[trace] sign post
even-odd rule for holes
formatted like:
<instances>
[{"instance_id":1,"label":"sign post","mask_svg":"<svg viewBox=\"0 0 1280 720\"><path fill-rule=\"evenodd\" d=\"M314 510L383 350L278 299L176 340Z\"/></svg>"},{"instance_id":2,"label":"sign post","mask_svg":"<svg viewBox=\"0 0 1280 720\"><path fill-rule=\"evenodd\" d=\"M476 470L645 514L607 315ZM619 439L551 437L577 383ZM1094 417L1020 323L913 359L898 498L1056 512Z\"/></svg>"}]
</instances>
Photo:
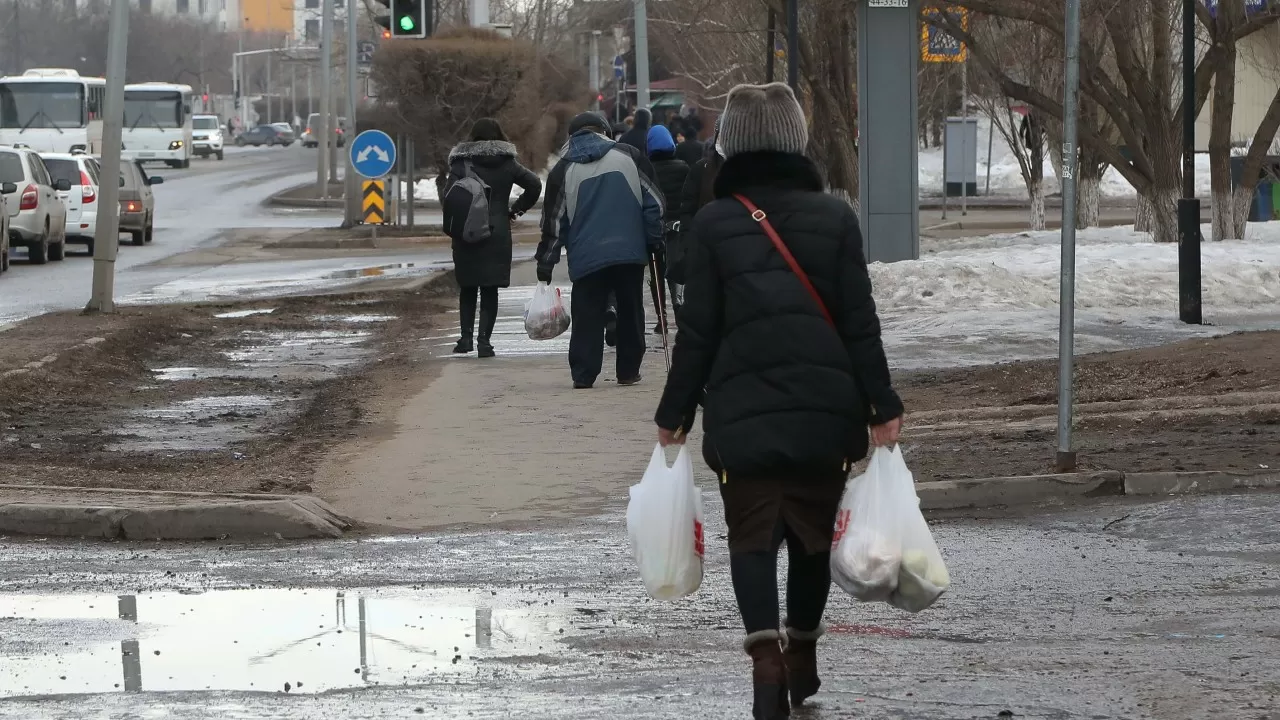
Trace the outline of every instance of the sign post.
<instances>
[{"instance_id":1,"label":"sign post","mask_svg":"<svg viewBox=\"0 0 1280 720\"><path fill-rule=\"evenodd\" d=\"M350 142L348 147L351 166L355 173L372 182L364 182L362 186L362 222L371 225L374 233L373 238L376 243L376 228L378 224L386 224L386 214L385 183L381 180L395 168L397 157L395 142L386 133L379 130L366 130L358 135Z\"/></svg>"}]
</instances>

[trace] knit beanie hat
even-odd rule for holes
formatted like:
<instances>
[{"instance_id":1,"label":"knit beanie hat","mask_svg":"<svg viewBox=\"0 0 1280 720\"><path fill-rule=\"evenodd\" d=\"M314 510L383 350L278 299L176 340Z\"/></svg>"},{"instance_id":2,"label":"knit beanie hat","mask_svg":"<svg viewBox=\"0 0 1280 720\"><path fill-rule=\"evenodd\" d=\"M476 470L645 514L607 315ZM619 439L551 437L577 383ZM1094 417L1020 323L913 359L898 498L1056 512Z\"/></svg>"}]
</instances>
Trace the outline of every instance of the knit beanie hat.
<instances>
[{"instance_id":1,"label":"knit beanie hat","mask_svg":"<svg viewBox=\"0 0 1280 720\"><path fill-rule=\"evenodd\" d=\"M802 109L790 87L780 82L766 85L740 85L731 89L722 118L718 144L727 158L746 152L769 151L804 155L808 144L807 123Z\"/></svg>"},{"instance_id":2,"label":"knit beanie hat","mask_svg":"<svg viewBox=\"0 0 1280 720\"><path fill-rule=\"evenodd\" d=\"M572 136L583 130L591 130L603 133L608 133L610 127L606 118L601 113L589 111L581 113L573 118L569 125L568 132L570 136Z\"/></svg>"}]
</instances>

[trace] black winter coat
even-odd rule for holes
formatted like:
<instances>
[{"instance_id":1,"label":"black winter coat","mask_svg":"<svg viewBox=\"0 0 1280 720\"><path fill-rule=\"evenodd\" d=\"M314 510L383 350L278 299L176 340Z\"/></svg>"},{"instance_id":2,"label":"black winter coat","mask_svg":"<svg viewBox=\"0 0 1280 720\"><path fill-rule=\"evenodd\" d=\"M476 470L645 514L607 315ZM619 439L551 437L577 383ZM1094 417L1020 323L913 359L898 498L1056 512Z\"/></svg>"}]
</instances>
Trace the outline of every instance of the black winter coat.
<instances>
[{"instance_id":1,"label":"black winter coat","mask_svg":"<svg viewBox=\"0 0 1280 720\"><path fill-rule=\"evenodd\" d=\"M626 132L617 141L631 146L641 151L642 156L648 157L647 144L648 133L652 125L652 113L643 107L635 111L633 127Z\"/></svg>"},{"instance_id":2,"label":"black winter coat","mask_svg":"<svg viewBox=\"0 0 1280 720\"><path fill-rule=\"evenodd\" d=\"M673 217L680 223L680 231L674 239L669 239L667 246L667 276L672 282L684 284L687 278L687 264L688 248L693 244L692 231L696 214L713 199L712 185L717 171L716 167L710 167L711 163L720 163L720 159L712 153L707 155L697 163L690 166L679 200L679 212Z\"/></svg>"},{"instance_id":3,"label":"black winter coat","mask_svg":"<svg viewBox=\"0 0 1280 720\"><path fill-rule=\"evenodd\" d=\"M478 141L458 144L450 153L450 174L445 187L452 185L464 172L464 159L471 162L477 175L491 188L490 215L492 234L487 240L477 243L467 243L454 240L452 246L456 278L460 287L509 287L512 262L512 240L510 215L527 212L538 201L543 185L536 175L518 162L516 146L508 142L494 141ZM513 184L524 190L513 205L510 200Z\"/></svg>"},{"instance_id":4,"label":"black winter coat","mask_svg":"<svg viewBox=\"0 0 1280 720\"><path fill-rule=\"evenodd\" d=\"M689 138L679 144L676 151L676 157L691 166L702 160L705 150L703 143L695 138Z\"/></svg>"},{"instance_id":5,"label":"black winter coat","mask_svg":"<svg viewBox=\"0 0 1280 720\"><path fill-rule=\"evenodd\" d=\"M680 217L680 204L685 181L689 173L689 166L684 162L676 158L674 152L657 152L650 155L656 181L664 197L664 222L669 223L675 223Z\"/></svg>"},{"instance_id":6,"label":"black winter coat","mask_svg":"<svg viewBox=\"0 0 1280 720\"><path fill-rule=\"evenodd\" d=\"M698 213L694 222L687 283L670 374L656 417L657 425L670 430L689 429L705 387L704 456L713 469L733 475L827 475L867 455L869 423L884 423L903 414L902 403L892 388L856 214L848 204L825 193L815 165L802 156L773 153L747 153L725 161L714 184L717 199ZM763 210L821 296L837 327L829 326L817 304L748 211L732 196L741 192Z\"/></svg>"}]
</instances>

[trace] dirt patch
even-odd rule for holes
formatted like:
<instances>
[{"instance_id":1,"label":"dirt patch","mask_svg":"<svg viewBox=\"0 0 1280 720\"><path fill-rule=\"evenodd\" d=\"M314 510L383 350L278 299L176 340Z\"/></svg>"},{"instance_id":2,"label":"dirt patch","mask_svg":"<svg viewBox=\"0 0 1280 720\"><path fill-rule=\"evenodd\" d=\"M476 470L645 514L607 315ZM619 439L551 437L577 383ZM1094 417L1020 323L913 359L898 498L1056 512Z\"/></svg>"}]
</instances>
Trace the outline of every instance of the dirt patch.
<instances>
[{"instance_id":1,"label":"dirt patch","mask_svg":"<svg viewBox=\"0 0 1280 720\"><path fill-rule=\"evenodd\" d=\"M1133 351L1082 356L1077 361L1075 445L1082 469L1134 471L1223 470L1245 471L1280 468L1280 332L1238 334ZM1057 362L1036 361L951 370L902 373L895 378L909 410L908 459L921 476L933 479L1023 475L1053 472L1056 453Z\"/></svg>"},{"instance_id":2,"label":"dirt patch","mask_svg":"<svg viewBox=\"0 0 1280 720\"><path fill-rule=\"evenodd\" d=\"M3 334L0 359L9 368L39 365L5 378L0 398L0 483L230 492L309 492L313 468L322 451L360 425L363 411L359 400L377 380L366 370L373 364L381 371L398 367L413 345L433 323L441 305L433 291L405 291L288 298L249 303L130 308L109 317L61 313L35 318Z\"/></svg>"}]
</instances>

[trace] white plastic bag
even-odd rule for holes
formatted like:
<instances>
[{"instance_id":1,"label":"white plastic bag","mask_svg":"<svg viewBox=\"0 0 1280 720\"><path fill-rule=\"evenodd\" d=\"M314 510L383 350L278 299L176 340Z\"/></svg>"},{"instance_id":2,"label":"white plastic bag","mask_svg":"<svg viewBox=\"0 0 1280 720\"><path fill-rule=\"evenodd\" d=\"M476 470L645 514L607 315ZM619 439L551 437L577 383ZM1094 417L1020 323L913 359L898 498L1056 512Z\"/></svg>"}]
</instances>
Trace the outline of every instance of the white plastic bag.
<instances>
[{"instance_id":1,"label":"white plastic bag","mask_svg":"<svg viewBox=\"0 0 1280 720\"><path fill-rule=\"evenodd\" d=\"M918 612L932 605L950 585L948 571L920 509L913 477L897 447L892 450L878 447L873 453L866 473L848 482L837 517L831 560L832 576L836 583L856 599L868 602L883 601L904 610Z\"/></svg>"},{"instance_id":2,"label":"white plastic bag","mask_svg":"<svg viewBox=\"0 0 1280 720\"><path fill-rule=\"evenodd\" d=\"M526 306L524 314L525 329L530 338L536 340L548 340L558 337L568 330L571 321L570 316L564 305L559 288L551 288L549 283L540 282L536 287L532 298Z\"/></svg>"},{"instance_id":3,"label":"white plastic bag","mask_svg":"<svg viewBox=\"0 0 1280 720\"><path fill-rule=\"evenodd\" d=\"M663 448L657 445L642 480L630 488L630 500L627 510L627 530L633 553L648 594L654 599L673 600L689 595L699 589L703 576L704 541L701 497L694 483L692 461L686 447L682 446L674 466L668 467Z\"/></svg>"}]
</instances>

